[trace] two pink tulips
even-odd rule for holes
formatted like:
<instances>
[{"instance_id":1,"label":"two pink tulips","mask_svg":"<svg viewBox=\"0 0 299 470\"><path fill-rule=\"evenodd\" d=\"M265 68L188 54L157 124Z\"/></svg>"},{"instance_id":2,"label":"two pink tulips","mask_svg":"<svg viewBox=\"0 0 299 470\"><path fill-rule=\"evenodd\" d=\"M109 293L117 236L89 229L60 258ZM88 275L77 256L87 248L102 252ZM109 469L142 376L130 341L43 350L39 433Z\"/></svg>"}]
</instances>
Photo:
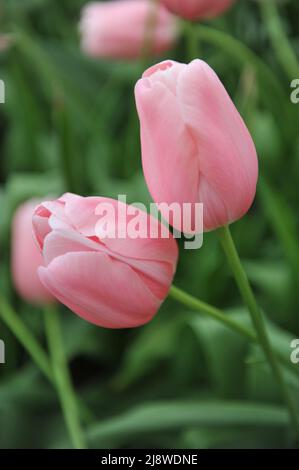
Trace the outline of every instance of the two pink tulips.
<instances>
[{"instance_id":1,"label":"two pink tulips","mask_svg":"<svg viewBox=\"0 0 299 470\"><path fill-rule=\"evenodd\" d=\"M281 354L272 346L267 326L240 259L228 226L245 215L254 201L258 177L258 161L254 142L242 118L216 73L202 60L197 59L187 64L168 59L147 69L136 84L135 93L137 112L139 116L143 173L149 192L166 220L175 230L173 234L157 220L135 206L134 210L139 219L155 228L153 237L151 230L144 236L131 236L128 230L134 220L128 206L105 197L84 197L68 193L55 200L44 201L36 207L32 218L32 205L20 209L15 218L13 241L13 271L17 291L29 301L47 302L54 298L88 322L106 328L131 328L146 324L153 318L169 294L189 309L205 314L225 325L260 347L278 384L299 439L299 423L296 404L284 376ZM148 55L143 54L145 46L149 46L152 56L167 51L173 45L178 33L177 19L174 14L189 20L214 17L226 11L234 2L230 0L162 0L158 3L147 0L118 0L90 4L84 10L81 25L83 49L92 56L127 59L148 59ZM175 239L176 233L184 232L184 219L169 218L169 206L179 206L182 216L185 204L191 207L191 226L197 227L198 205L203 206L202 232L216 230L238 288L252 320L252 325L248 327L218 309L188 294L172 285L178 262L178 247ZM45 315L49 338L58 331L55 316ZM32 242L30 222L32 222L36 246ZM125 219L118 217L121 209L126 211ZM77 439L77 448L82 447L82 440ZM65 390L64 385L60 388L62 398ZM191 38L193 30L185 28ZM114 210L105 212L107 205ZM42 256L37 254L37 246Z\"/></svg>"},{"instance_id":2,"label":"two pink tulips","mask_svg":"<svg viewBox=\"0 0 299 470\"><path fill-rule=\"evenodd\" d=\"M141 128L142 161L145 180L155 202L193 206L192 221L196 216L196 203L203 203L203 231L209 231L233 222L243 216L252 204L255 195L258 171L257 156L252 139L241 117L215 72L204 61L196 60L187 65L169 60L156 65L145 71L135 88L136 102ZM176 268L178 253L177 244L169 232L167 238L134 238L104 237L100 214L102 205L108 202L116 208L116 201L98 197L85 198L71 194L66 194L57 200L44 202L36 208L33 218L34 234L42 254L41 259L27 228L20 244L21 225L29 220L33 205L21 209L16 218L14 231L13 272L18 291L29 300L47 300L53 296L87 321L107 328L122 328L139 326L151 320L168 294ZM172 46L177 35L177 21L170 11L189 19L214 16L225 11L233 2L228 0L206 1L180 1L163 0L157 4L148 0L117 0L113 2L93 2L84 8L80 26L83 48L89 55L122 58L140 58L150 18L154 21L151 41L152 53L159 54ZM175 229L183 232L183 227L172 220ZM26 275L25 267L32 270L33 276ZM118 226L118 220L111 222ZM37 267L41 284L37 276Z\"/></svg>"},{"instance_id":3,"label":"two pink tulips","mask_svg":"<svg viewBox=\"0 0 299 470\"><path fill-rule=\"evenodd\" d=\"M163 62L147 70L136 86L136 99L141 125L142 159L145 178L155 202L177 203L181 206L186 203L203 203L204 209L203 227L206 232L233 222L244 215L252 203L256 189L258 168L256 151L248 130L215 72L204 61L196 60L187 65L169 61ZM108 202L117 210L118 201L97 197L85 198L70 194L66 194L57 200L44 202L36 208L33 219L35 237L43 255L43 263L39 259L33 265L44 264L37 270L43 285L53 296L89 322L109 328L121 328L139 326L151 320L168 294L176 268L178 253L177 245L170 233L165 237L124 238L103 236L103 227L100 215L102 206ZM28 282L18 270L19 245L16 239L14 256L15 276L17 285ZM119 223L117 218L109 221L113 227ZM131 220L127 219L123 223L126 227ZM149 221L151 216L141 213ZM160 228L160 222L151 220ZM22 231L18 229L14 232L18 234Z\"/></svg>"},{"instance_id":4,"label":"two pink tulips","mask_svg":"<svg viewBox=\"0 0 299 470\"><path fill-rule=\"evenodd\" d=\"M137 59L141 57L148 41L151 55L159 55L171 49L178 37L179 27L177 19L172 13L190 20L195 20L215 17L225 12L235 1L232 0L115 0L113 1L89 3L83 8L80 26L82 48L85 53L94 57L103 57L117 59Z\"/></svg>"}]
</instances>

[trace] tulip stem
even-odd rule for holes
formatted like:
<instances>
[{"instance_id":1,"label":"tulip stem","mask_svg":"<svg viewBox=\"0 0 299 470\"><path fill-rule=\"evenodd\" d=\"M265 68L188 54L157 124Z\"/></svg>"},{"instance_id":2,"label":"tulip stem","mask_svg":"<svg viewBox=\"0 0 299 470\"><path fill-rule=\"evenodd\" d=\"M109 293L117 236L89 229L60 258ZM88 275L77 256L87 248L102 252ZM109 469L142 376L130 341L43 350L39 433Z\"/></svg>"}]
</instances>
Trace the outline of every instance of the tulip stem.
<instances>
[{"instance_id":1,"label":"tulip stem","mask_svg":"<svg viewBox=\"0 0 299 470\"><path fill-rule=\"evenodd\" d=\"M59 144L59 153L61 164L61 169L64 180L64 184L67 191L72 192L78 192L77 181L74 171L74 150L72 147L72 139L69 118L68 111L64 96L62 92L56 91L55 100L54 98L53 115L54 125L56 130Z\"/></svg>"},{"instance_id":2,"label":"tulip stem","mask_svg":"<svg viewBox=\"0 0 299 470\"><path fill-rule=\"evenodd\" d=\"M79 417L78 403L73 386L64 350L59 317L58 313L53 305L45 306L45 324L54 377L66 425L74 448L78 449L82 449L86 448L85 439L84 439Z\"/></svg>"},{"instance_id":3,"label":"tulip stem","mask_svg":"<svg viewBox=\"0 0 299 470\"><path fill-rule=\"evenodd\" d=\"M172 285L169 292L169 296L183 305L194 311L200 312L221 323L225 326L241 335L255 345L260 342L254 331L237 322L219 309L196 298L173 285ZM294 380L298 381L298 374L296 369L290 361L288 356L287 356L280 350L275 348L275 353L278 359L288 370L293 376Z\"/></svg>"},{"instance_id":4,"label":"tulip stem","mask_svg":"<svg viewBox=\"0 0 299 470\"><path fill-rule=\"evenodd\" d=\"M199 311L220 322L231 329L238 333L240 333L244 336L250 341L255 341L257 340L256 336L254 332L242 325L235 321L227 315L226 315L220 310L215 307L208 304L196 298L173 285L172 285L170 289L169 295L174 299L184 305L193 310Z\"/></svg>"},{"instance_id":5,"label":"tulip stem","mask_svg":"<svg viewBox=\"0 0 299 470\"><path fill-rule=\"evenodd\" d=\"M55 382L54 381L53 371L49 360L46 353L35 338L19 316L11 307L0 294L0 317L3 321L26 350L44 374L51 382Z\"/></svg>"},{"instance_id":6,"label":"tulip stem","mask_svg":"<svg viewBox=\"0 0 299 470\"><path fill-rule=\"evenodd\" d=\"M6 325L17 339L44 375L56 389L56 383L52 367L47 354L34 336L23 321L5 299L0 294L0 318ZM87 423L93 419L91 412L79 399L78 404L80 407L82 417Z\"/></svg>"},{"instance_id":7,"label":"tulip stem","mask_svg":"<svg viewBox=\"0 0 299 470\"><path fill-rule=\"evenodd\" d=\"M233 273L240 292L246 305L250 313L252 322L255 328L259 342L262 348L274 375L281 389L282 394L288 407L290 416L295 430L298 442L299 442L299 414L295 403L287 385L284 380L284 376L277 357L272 347L263 316L255 298L246 273L243 267L228 226L224 226L218 230L218 236L231 269Z\"/></svg>"},{"instance_id":8,"label":"tulip stem","mask_svg":"<svg viewBox=\"0 0 299 470\"><path fill-rule=\"evenodd\" d=\"M186 44L188 56L188 61L191 61L199 57L199 38L197 32L193 23L189 21L184 21L184 25L186 41Z\"/></svg>"}]
</instances>

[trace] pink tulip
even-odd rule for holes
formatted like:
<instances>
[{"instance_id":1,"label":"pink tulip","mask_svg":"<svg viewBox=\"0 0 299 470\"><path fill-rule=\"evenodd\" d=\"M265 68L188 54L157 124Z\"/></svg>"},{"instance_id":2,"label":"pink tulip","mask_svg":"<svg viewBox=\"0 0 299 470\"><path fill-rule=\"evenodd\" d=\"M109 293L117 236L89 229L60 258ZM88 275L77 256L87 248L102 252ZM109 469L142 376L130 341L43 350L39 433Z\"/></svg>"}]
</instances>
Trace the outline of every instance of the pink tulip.
<instances>
[{"instance_id":1,"label":"pink tulip","mask_svg":"<svg viewBox=\"0 0 299 470\"><path fill-rule=\"evenodd\" d=\"M20 206L16 212L13 220L12 229L12 275L15 287L20 296L29 302L38 304L46 303L52 300L52 297L42 284L39 279L37 271L40 266L43 265L43 260L38 247L34 239L32 225L32 218L37 201L28 201Z\"/></svg>"},{"instance_id":2,"label":"pink tulip","mask_svg":"<svg viewBox=\"0 0 299 470\"><path fill-rule=\"evenodd\" d=\"M211 18L219 15L229 8L233 4L235 0L160 0L170 11L184 18L191 20L196 20L202 18Z\"/></svg>"},{"instance_id":3,"label":"pink tulip","mask_svg":"<svg viewBox=\"0 0 299 470\"><path fill-rule=\"evenodd\" d=\"M13 41L11 36L6 34L7 35L0 35L0 52L8 50L11 45Z\"/></svg>"},{"instance_id":4,"label":"pink tulip","mask_svg":"<svg viewBox=\"0 0 299 470\"><path fill-rule=\"evenodd\" d=\"M100 197L82 197L71 194L65 194L59 200L43 202L36 210L33 220L35 235L43 254L45 266L39 270L40 279L54 296L78 315L91 323L108 328L125 328L139 326L151 320L168 293L176 267L178 252L176 242L169 233L169 238L135 238L103 235L104 225L101 212L107 204L118 214L118 207L126 210L129 206L114 200ZM108 222L113 229L126 229L129 219L115 218L109 211ZM159 222L137 208L136 212L144 217L147 225L150 221L160 227Z\"/></svg>"},{"instance_id":5,"label":"pink tulip","mask_svg":"<svg viewBox=\"0 0 299 470\"><path fill-rule=\"evenodd\" d=\"M158 55L171 48L176 38L178 29L175 17L162 5L158 5L154 6L150 0L116 0L118 1L98 2L94 2L87 4L83 10L80 25L80 29L82 37L82 48L89 56L99 57L129 59L140 58L147 36L151 28L150 23L153 23L153 34L151 46L151 53ZM155 14L153 8L158 8Z\"/></svg>"},{"instance_id":6,"label":"pink tulip","mask_svg":"<svg viewBox=\"0 0 299 470\"><path fill-rule=\"evenodd\" d=\"M166 61L152 67L146 71L136 85L135 94L141 129L142 159L144 173L147 184L155 203L203 203L203 222L204 230L208 231L232 222L243 216L251 206L255 195L258 171L257 155L253 141L241 117L217 75L206 63L200 60L194 60L188 65L170 61ZM182 226L175 226L180 231Z\"/></svg>"}]
</instances>

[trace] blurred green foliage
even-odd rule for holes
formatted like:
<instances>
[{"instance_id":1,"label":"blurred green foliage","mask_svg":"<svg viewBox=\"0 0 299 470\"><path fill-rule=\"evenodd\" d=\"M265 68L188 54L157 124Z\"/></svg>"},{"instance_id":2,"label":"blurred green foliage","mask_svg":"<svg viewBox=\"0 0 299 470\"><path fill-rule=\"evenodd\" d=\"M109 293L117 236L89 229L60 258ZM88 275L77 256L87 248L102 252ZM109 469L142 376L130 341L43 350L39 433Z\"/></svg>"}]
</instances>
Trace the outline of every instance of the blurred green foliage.
<instances>
[{"instance_id":1,"label":"blurred green foliage","mask_svg":"<svg viewBox=\"0 0 299 470\"><path fill-rule=\"evenodd\" d=\"M6 104L0 106L0 289L29 328L45 347L43 318L41 310L26 304L16 296L10 277L10 226L12 214L20 202L32 197L47 197L71 190L84 195L127 195L128 201L150 202L141 171L138 121L134 103L133 88L144 67L141 63L127 63L88 59L80 53L77 28L82 0L2 0L0 7L0 31L11 34L13 46L0 54L0 77L6 82ZM130 331L109 331L90 325L61 307L65 345L76 389L80 397L93 412L85 426L91 447L203 447L289 447L293 445L286 411L261 351L214 321L185 310L173 301L167 300L154 320L147 326ZM272 325L271 336L287 359L290 354L290 341L299 336L298 288L299 274L298 214L299 194L299 107L290 103L290 79L269 37L269 32L257 2L240 0L227 15L197 28L199 54L214 67L232 96L251 130L259 153L261 174L256 202L248 215L231 228L261 306ZM55 392L5 325L0 322L0 336L6 343L6 364L0 367L0 448L37 447L49 448L70 446ZM249 321L214 233L205 235L203 248L197 251L181 251L176 283L190 293L216 305L243 322ZM295 0L280 2L280 21L298 58L299 51L299 3ZM182 61L187 54L187 39L182 35L177 47L169 56ZM288 376L288 380L298 401L298 381ZM294 369L299 378L299 365Z\"/></svg>"}]
</instances>

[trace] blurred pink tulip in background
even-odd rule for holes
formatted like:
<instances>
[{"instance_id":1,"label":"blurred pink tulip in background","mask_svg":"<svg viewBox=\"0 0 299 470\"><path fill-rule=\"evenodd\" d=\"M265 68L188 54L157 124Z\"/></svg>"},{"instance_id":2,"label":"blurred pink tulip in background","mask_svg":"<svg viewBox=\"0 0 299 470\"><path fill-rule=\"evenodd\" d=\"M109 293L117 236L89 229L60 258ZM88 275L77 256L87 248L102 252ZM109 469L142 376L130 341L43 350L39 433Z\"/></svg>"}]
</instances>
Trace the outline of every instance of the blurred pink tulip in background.
<instances>
[{"instance_id":1,"label":"blurred pink tulip in background","mask_svg":"<svg viewBox=\"0 0 299 470\"><path fill-rule=\"evenodd\" d=\"M12 276L15 287L18 293L23 299L32 303L40 304L49 302L53 299L51 295L41 283L37 271L39 267L43 265L43 259L33 235L32 218L35 208L38 202L32 200L24 203L18 208L14 216L12 227Z\"/></svg>"},{"instance_id":2,"label":"blurred pink tulip in background","mask_svg":"<svg viewBox=\"0 0 299 470\"><path fill-rule=\"evenodd\" d=\"M80 26L82 48L85 53L91 56L121 59L131 59L140 58L147 39L150 44L150 52L156 55L158 55L170 49L174 45L178 30L176 18L161 4L154 5L150 0L116 0L118 1L100 2L93 2L88 4L83 8ZM153 36L148 38L148 34Z\"/></svg>"},{"instance_id":3,"label":"blurred pink tulip in background","mask_svg":"<svg viewBox=\"0 0 299 470\"><path fill-rule=\"evenodd\" d=\"M170 11L184 18L191 20L197 20L201 18L211 18L219 15L226 11L234 2L236 0L160 0Z\"/></svg>"}]
</instances>

